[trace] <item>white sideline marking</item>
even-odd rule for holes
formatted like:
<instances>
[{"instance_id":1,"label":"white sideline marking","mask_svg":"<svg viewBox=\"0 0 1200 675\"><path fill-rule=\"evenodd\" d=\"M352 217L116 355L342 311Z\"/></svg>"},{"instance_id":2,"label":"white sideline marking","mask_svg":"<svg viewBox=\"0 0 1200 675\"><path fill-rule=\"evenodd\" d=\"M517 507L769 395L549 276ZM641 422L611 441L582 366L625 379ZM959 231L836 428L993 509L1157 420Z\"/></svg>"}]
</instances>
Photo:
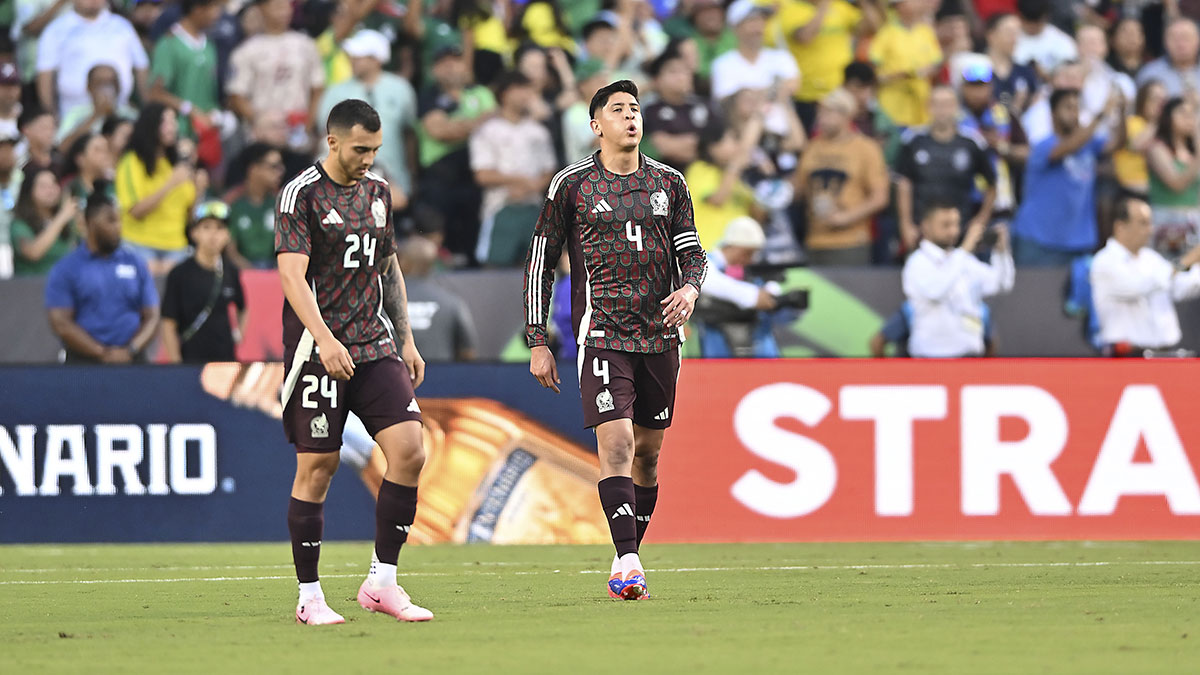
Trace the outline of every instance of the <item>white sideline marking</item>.
<instances>
[{"instance_id":1,"label":"white sideline marking","mask_svg":"<svg viewBox=\"0 0 1200 675\"><path fill-rule=\"evenodd\" d=\"M229 570L249 570L294 569L292 564L279 564L277 565L229 565L207 566L166 566L144 567L82 567L60 568L19 568L7 569L0 566L0 574L12 573L35 574L67 572L95 572L140 571L206 571ZM497 561L493 562L480 561L459 563L464 567L526 565L527 563ZM329 567L359 568L364 566L357 563L344 563L340 564L330 563ZM439 563L426 563L426 565L442 565Z\"/></svg>"},{"instance_id":2,"label":"white sideline marking","mask_svg":"<svg viewBox=\"0 0 1200 675\"><path fill-rule=\"evenodd\" d=\"M839 565L812 565L737 567L705 567L646 569L648 573L721 572L728 571L798 571L802 570L829 571L940 569L1106 567L1113 566L1200 566L1200 560L1182 560L1178 561L1120 561L977 563L967 564L939 563ZM0 585L107 584L124 583L148 583L254 581L294 579L294 575L288 575L113 579L69 580L2 580ZM455 573L441 572L409 572L397 574L402 577L432 577L459 576ZM364 576L360 573L350 574L327 574L322 576L326 578L355 578ZM522 571L513 574L561 574L561 569L541 571ZM609 574L602 570L582 570L573 573L580 574ZM472 571L467 574L499 576L499 572ZM65 571L47 569L42 572L58 572ZM209 569L204 566L191 569Z\"/></svg>"}]
</instances>

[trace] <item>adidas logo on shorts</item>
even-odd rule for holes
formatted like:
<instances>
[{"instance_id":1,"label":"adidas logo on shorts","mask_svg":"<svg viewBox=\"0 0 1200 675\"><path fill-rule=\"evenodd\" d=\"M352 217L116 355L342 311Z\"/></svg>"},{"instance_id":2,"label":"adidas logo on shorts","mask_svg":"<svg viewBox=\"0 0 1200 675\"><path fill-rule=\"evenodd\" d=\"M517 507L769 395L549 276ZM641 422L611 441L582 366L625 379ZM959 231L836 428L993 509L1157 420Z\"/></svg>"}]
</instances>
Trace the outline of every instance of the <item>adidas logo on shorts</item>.
<instances>
[{"instance_id":1,"label":"adidas logo on shorts","mask_svg":"<svg viewBox=\"0 0 1200 675\"><path fill-rule=\"evenodd\" d=\"M419 406L415 398L413 398L410 403L407 407L408 412L420 413L421 411Z\"/></svg>"},{"instance_id":2,"label":"adidas logo on shorts","mask_svg":"<svg viewBox=\"0 0 1200 675\"><path fill-rule=\"evenodd\" d=\"M669 419L670 415L669 408L667 408L653 418L654 420L661 421L665 421Z\"/></svg>"}]
</instances>

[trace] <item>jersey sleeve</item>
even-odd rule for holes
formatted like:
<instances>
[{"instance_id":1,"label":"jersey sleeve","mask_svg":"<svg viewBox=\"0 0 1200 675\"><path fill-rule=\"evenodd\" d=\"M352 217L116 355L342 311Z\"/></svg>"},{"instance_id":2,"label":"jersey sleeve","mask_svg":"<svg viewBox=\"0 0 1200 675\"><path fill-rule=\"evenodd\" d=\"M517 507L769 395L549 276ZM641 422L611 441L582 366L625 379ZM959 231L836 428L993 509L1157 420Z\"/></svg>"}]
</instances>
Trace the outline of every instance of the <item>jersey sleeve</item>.
<instances>
[{"instance_id":1,"label":"jersey sleeve","mask_svg":"<svg viewBox=\"0 0 1200 675\"><path fill-rule=\"evenodd\" d=\"M672 248L681 271L683 283L692 285L699 292L704 282L707 268L707 257L700 243L695 225L693 203L685 181L681 176L675 176L673 181L672 214L671 230Z\"/></svg>"},{"instance_id":2,"label":"jersey sleeve","mask_svg":"<svg viewBox=\"0 0 1200 675\"><path fill-rule=\"evenodd\" d=\"M275 250L277 254L286 252L311 255L311 241L308 226L308 218L309 212L307 194L303 189L298 190L285 188L277 199L275 225Z\"/></svg>"},{"instance_id":3,"label":"jersey sleeve","mask_svg":"<svg viewBox=\"0 0 1200 675\"><path fill-rule=\"evenodd\" d=\"M548 195L537 221L526 259L524 283L524 306L526 314L526 342L529 347L544 346L548 344L547 324L555 272L569 229L568 214L572 212L566 201L569 190L565 185L557 185L558 190Z\"/></svg>"}]
</instances>

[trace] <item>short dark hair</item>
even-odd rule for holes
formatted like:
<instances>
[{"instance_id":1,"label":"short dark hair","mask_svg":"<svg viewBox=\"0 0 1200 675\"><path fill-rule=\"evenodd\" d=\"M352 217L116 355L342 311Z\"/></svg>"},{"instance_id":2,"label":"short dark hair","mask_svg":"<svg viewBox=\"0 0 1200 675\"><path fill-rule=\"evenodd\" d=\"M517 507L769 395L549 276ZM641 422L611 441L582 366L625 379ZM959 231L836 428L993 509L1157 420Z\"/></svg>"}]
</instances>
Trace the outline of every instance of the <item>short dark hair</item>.
<instances>
[{"instance_id":1,"label":"short dark hair","mask_svg":"<svg viewBox=\"0 0 1200 675\"><path fill-rule=\"evenodd\" d=\"M860 61L853 61L846 66L844 70L844 81L848 83L855 82L868 86L875 86L878 82L877 74L874 67L870 62Z\"/></svg>"},{"instance_id":2,"label":"short dark hair","mask_svg":"<svg viewBox=\"0 0 1200 675\"><path fill-rule=\"evenodd\" d=\"M494 87L496 100L500 101L507 90L514 87L529 86L533 82L526 76L518 71L509 71L499 76L495 82Z\"/></svg>"},{"instance_id":3,"label":"short dark hair","mask_svg":"<svg viewBox=\"0 0 1200 675\"><path fill-rule=\"evenodd\" d=\"M1082 94L1078 89L1070 88L1064 88L1062 89L1056 89L1051 93L1050 100L1050 109L1052 114L1056 112L1062 102L1071 97L1078 97Z\"/></svg>"},{"instance_id":4,"label":"short dark hair","mask_svg":"<svg viewBox=\"0 0 1200 675\"><path fill-rule=\"evenodd\" d=\"M1117 200L1114 210L1114 222L1128 222L1131 217L1132 206L1136 203L1148 203L1144 198L1131 195L1121 195Z\"/></svg>"},{"instance_id":5,"label":"short dark hair","mask_svg":"<svg viewBox=\"0 0 1200 675\"><path fill-rule=\"evenodd\" d=\"M381 130L381 122L377 111L368 103L360 99L346 99L335 105L329 113L326 126L327 133L332 134L335 130L348 131L355 126L362 126L365 131L372 133Z\"/></svg>"},{"instance_id":6,"label":"short dark hair","mask_svg":"<svg viewBox=\"0 0 1200 675\"><path fill-rule=\"evenodd\" d=\"M119 73L115 67L107 63L101 63L95 65L90 68L87 74L86 82L89 86L93 82L94 78L103 70L111 70L115 76L119 78Z\"/></svg>"},{"instance_id":7,"label":"short dark hair","mask_svg":"<svg viewBox=\"0 0 1200 675\"><path fill-rule=\"evenodd\" d=\"M216 3L220 0L181 0L180 5L180 9L183 16L189 15L193 11Z\"/></svg>"},{"instance_id":8,"label":"short dark hair","mask_svg":"<svg viewBox=\"0 0 1200 675\"><path fill-rule=\"evenodd\" d=\"M628 93L637 101L639 95L637 86L631 80L619 80L599 89L593 97L590 103L589 110L589 115L593 120L595 117L595 111L606 106L611 96L616 93Z\"/></svg>"},{"instance_id":9,"label":"short dark hair","mask_svg":"<svg viewBox=\"0 0 1200 675\"><path fill-rule=\"evenodd\" d=\"M1017 0L1016 7L1019 16L1029 21L1040 21L1046 18L1050 12L1050 4L1049 0Z\"/></svg>"},{"instance_id":10,"label":"short dark hair","mask_svg":"<svg viewBox=\"0 0 1200 675\"><path fill-rule=\"evenodd\" d=\"M927 218L937 211L951 210L958 211L960 206L947 198L936 196L925 201L920 208L920 222L925 222Z\"/></svg>"},{"instance_id":11,"label":"short dark hair","mask_svg":"<svg viewBox=\"0 0 1200 675\"><path fill-rule=\"evenodd\" d=\"M279 152L278 148L268 143L262 142L256 142L246 147L242 156L245 162L247 168L263 162L271 152Z\"/></svg>"},{"instance_id":12,"label":"short dark hair","mask_svg":"<svg viewBox=\"0 0 1200 675\"><path fill-rule=\"evenodd\" d=\"M88 195L84 211L85 221L89 221L100 211L105 208L116 208L117 205L110 195L112 188L112 182L104 179L94 181L92 192Z\"/></svg>"},{"instance_id":13,"label":"short dark hair","mask_svg":"<svg viewBox=\"0 0 1200 675\"><path fill-rule=\"evenodd\" d=\"M676 60L685 60L677 46L674 50L669 47L655 58L647 63L644 68L647 74L654 78L658 78L661 72L669 62Z\"/></svg>"},{"instance_id":14,"label":"short dark hair","mask_svg":"<svg viewBox=\"0 0 1200 675\"><path fill-rule=\"evenodd\" d=\"M581 31L582 40L586 42L596 32L600 30L616 30L612 23L603 19L595 19L584 25ZM593 57L599 55L592 55Z\"/></svg>"}]
</instances>

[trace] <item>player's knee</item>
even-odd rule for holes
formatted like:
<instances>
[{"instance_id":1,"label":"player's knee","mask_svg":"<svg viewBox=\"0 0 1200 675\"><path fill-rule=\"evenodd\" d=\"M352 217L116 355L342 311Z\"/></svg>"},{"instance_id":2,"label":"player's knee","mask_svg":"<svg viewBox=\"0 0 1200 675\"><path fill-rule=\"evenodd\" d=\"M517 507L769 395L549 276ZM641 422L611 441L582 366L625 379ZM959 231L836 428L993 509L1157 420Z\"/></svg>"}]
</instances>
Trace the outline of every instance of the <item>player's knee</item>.
<instances>
[{"instance_id":1,"label":"player's knee","mask_svg":"<svg viewBox=\"0 0 1200 675\"><path fill-rule=\"evenodd\" d=\"M622 466L630 464L634 458L635 445L632 437L619 436L607 439L603 448L604 461L613 466Z\"/></svg>"},{"instance_id":2,"label":"player's knee","mask_svg":"<svg viewBox=\"0 0 1200 675\"><path fill-rule=\"evenodd\" d=\"M656 466L658 461L661 448L661 444L656 441L644 441L636 444L634 461L643 465Z\"/></svg>"}]
</instances>

